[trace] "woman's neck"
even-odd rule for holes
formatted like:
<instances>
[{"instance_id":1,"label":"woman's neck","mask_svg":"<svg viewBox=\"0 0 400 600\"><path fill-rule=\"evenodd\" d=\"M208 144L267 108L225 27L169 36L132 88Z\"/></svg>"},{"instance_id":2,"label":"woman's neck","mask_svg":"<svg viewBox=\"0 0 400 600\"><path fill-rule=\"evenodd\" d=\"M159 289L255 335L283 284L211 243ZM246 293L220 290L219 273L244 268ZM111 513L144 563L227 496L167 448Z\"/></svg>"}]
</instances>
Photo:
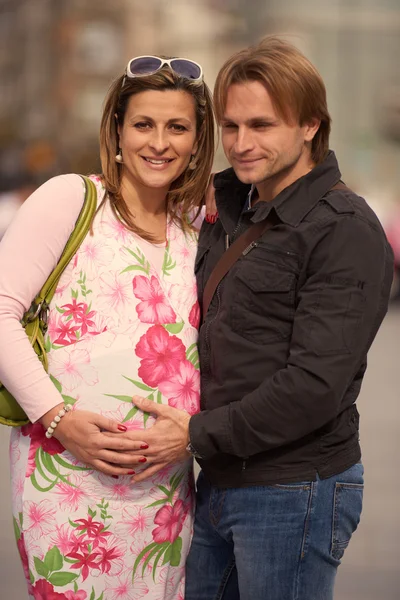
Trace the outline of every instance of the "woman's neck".
<instances>
[{"instance_id":1,"label":"woman's neck","mask_svg":"<svg viewBox=\"0 0 400 600\"><path fill-rule=\"evenodd\" d=\"M122 195L130 211L134 214L134 213L151 215L156 216L166 211L167 200L166 200L168 189L162 188L151 188L132 183L129 179L123 178L121 185L121 189Z\"/></svg>"},{"instance_id":2,"label":"woman's neck","mask_svg":"<svg viewBox=\"0 0 400 600\"><path fill-rule=\"evenodd\" d=\"M121 185L121 192L128 208L137 227L147 232L153 237L155 241L161 243L166 240L167 208L167 190L164 188L150 188L143 186L133 185L131 181L123 178Z\"/></svg>"}]
</instances>

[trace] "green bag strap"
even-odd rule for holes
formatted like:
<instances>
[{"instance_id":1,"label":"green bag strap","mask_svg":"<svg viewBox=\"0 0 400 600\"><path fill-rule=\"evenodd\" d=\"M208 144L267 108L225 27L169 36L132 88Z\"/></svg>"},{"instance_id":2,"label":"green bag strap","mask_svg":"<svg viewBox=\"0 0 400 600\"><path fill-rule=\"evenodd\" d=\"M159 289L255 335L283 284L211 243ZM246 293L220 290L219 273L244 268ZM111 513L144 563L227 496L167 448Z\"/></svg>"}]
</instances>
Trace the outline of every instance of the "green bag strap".
<instances>
[{"instance_id":1,"label":"green bag strap","mask_svg":"<svg viewBox=\"0 0 400 600\"><path fill-rule=\"evenodd\" d=\"M93 181L85 176L81 176L85 185L85 196L83 205L75 225L57 265L50 275L40 291L33 301L30 308L25 314L22 321L24 325L35 319L42 309L48 307L54 295L58 283L62 274L83 241L91 225L93 217L97 207L97 190Z\"/></svg>"}]
</instances>

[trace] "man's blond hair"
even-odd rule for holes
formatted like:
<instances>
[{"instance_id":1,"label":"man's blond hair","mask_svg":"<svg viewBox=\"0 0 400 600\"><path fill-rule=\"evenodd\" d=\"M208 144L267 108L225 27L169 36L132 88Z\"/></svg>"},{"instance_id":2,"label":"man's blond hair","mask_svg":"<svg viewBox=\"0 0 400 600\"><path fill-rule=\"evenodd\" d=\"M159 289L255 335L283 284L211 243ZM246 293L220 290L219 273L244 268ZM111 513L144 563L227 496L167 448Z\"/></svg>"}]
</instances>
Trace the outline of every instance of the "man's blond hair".
<instances>
[{"instance_id":1,"label":"man's blond hair","mask_svg":"<svg viewBox=\"0 0 400 600\"><path fill-rule=\"evenodd\" d=\"M301 126L315 119L320 120L320 126L312 141L311 154L313 161L317 164L323 161L328 151L331 120L327 106L325 85L318 71L306 57L293 45L275 36L268 36L258 44L238 52L229 58L222 67L217 77L214 92L215 112L219 123L223 119L225 110L228 90L231 85L251 81L258 81L263 85L271 97L275 108L280 116L288 123L295 121Z\"/></svg>"}]
</instances>

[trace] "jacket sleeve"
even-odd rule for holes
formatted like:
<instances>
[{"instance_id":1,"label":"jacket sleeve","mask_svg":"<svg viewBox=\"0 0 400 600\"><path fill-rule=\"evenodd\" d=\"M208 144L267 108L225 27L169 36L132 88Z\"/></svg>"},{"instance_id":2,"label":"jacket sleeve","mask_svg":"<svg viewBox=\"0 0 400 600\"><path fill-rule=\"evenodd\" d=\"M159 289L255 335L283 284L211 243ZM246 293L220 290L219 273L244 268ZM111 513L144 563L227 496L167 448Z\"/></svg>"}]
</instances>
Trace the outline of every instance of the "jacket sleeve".
<instances>
[{"instance_id":1,"label":"jacket sleeve","mask_svg":"<svg viewBox=\"0 0 400 600\"><path fill-rule=\"evenodd\" d=\"M287 364L241 400L219 408L194 415L190 421L190 440L197 452L207 460L218 453L226 453L245 458L261 452L289 444L320 428L339 414L343 396L360 367L386 313L393 272L393 255L380 227L357 216L336 215L328 222L319 226L307 266L307 276L299 291Z\"/></svg>"}]
</instances>

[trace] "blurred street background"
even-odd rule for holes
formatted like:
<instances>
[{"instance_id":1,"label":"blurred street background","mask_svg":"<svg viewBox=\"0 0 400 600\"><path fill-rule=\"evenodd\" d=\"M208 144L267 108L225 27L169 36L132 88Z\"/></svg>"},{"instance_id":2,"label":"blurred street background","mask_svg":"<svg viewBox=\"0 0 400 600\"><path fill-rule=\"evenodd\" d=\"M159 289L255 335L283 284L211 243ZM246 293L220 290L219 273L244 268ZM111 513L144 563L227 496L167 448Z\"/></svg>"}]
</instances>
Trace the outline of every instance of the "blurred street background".
<instances>
[{"instance_id":1,"label":"blurred street background","mask_svg":"<svg viewBox=\"0 0 400 600\"><path fill-rule=\"evenodd\" d=\"M381 220L397 253L397 278L400 269L400 0L225 0L0 0L0 238L20 205L35 188L53 175L70 172L87 173L99 171L98 133L102 102L112 80L123 71L129 58L147 53L188 57L202 64L207 82L212 89L218 69L230 54L268 34L279 34L298 46L318 68L327 86L329 107L333 121L331 147L336 152L345 182L368 201ZM397 475L400 423L399 384L400 280L396 278L391 308L370 353L369 366L358 405L361 416L361 434L366 472L366 483L363 519L340 568L335 600L400 600L400 519L398 512L400 485ZM0 503L0 600L25 600L26 592L13 538L10 510L7 455L8 431L4 426L0 431L2 492ZM214 166L217 171L227 165L220 148Z\"/></svg>"}]
</instances>

